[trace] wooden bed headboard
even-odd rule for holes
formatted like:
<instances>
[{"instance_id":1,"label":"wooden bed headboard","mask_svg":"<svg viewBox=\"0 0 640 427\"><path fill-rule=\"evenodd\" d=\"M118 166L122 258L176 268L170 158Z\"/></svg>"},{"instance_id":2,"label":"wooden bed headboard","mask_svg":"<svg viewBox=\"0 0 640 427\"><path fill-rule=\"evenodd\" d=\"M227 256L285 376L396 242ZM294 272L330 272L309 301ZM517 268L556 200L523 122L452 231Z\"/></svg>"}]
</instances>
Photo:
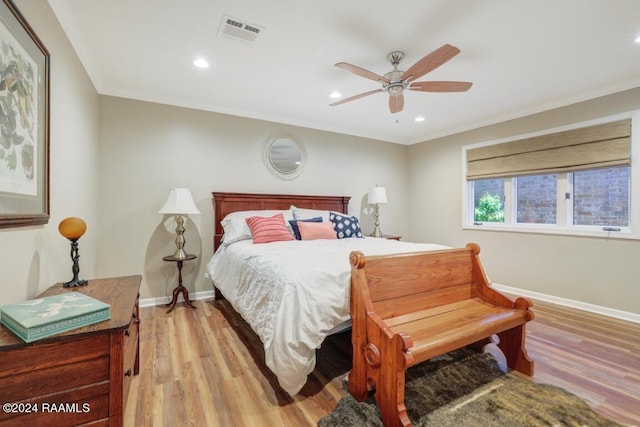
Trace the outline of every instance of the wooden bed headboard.
<instances>
[{"instance_id":1,"label":"wooden bed headboard","mask_svg":"<svg viewBox=\"0 0 640 427\"><path fill-rule=\"evenodd\" d=\"M246 193L212 192L214 203L214 252L220 244L221 239L223 235L222 220L227 214L238 211L257 210L284 210L289 209L291 205L301 208L324 210L328 210L347 214L350 196L321 196Z\"/></svg>"}]
</instances>

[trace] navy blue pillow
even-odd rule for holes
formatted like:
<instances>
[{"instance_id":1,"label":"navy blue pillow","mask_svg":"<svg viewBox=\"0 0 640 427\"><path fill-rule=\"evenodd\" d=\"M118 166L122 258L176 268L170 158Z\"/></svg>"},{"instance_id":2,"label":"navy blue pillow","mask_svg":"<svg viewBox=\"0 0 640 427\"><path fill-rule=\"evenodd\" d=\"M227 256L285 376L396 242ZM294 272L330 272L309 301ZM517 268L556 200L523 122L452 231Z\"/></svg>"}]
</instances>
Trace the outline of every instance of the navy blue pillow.
<instances>
[{"instance_id":1,"label":"navy blue pillow","mask_svg":"<svg viewBox=\"0 0 640 427\"><path fill-rule=\"evenodd\" d=\"M315 218L311 218L302 220L289 220L289 222L294 233L294 235L297 240L301 240L301 237L298 225L297 224L298 221L307 222L322 222L323 218L321 217L313 217Z\"/></svg>"},{"instance_id":2,"label":"navy blue pillow","mask_svg":"<svg viewBox=\"0 0 640 427\"><path fill-rule=\"evenodd\" d=\"M345 215L334 212L330 212L330 220L332 223L338 239L355 237L359 238L363 237L358 218L354 216Z\"/></svg>"}]
</instances>

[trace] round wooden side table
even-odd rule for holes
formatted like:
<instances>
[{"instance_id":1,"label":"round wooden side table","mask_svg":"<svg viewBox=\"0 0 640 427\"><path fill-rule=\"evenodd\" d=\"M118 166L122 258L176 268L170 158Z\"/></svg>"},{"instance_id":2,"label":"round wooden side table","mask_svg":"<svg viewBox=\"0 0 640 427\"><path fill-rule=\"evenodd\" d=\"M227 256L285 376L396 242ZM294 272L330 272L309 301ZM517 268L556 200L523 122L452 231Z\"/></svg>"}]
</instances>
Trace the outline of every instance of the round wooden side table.
<instances>
[{"instance_id":1,"label":"round wooden side table","mask_svg":"<svg viewBox=\"0 0 640 427\"><path fill-rule=\"evenodd\" d=\"M188 254L183 258L177 258L171 255L163 257L163 261L173 262L177 262L178 274L178 286L173 290L173 294L172 299L166 306L171 306L167 311L169 314L175 307L179 294L182 293L184 299L184 303L189 307L193 309L198 308L194 306L189 298L189 293L187 289L182 284L182 276L181 272L184 261L192 260L197 258L197 256L192 254Z\"/></svg>"}]
</instances>

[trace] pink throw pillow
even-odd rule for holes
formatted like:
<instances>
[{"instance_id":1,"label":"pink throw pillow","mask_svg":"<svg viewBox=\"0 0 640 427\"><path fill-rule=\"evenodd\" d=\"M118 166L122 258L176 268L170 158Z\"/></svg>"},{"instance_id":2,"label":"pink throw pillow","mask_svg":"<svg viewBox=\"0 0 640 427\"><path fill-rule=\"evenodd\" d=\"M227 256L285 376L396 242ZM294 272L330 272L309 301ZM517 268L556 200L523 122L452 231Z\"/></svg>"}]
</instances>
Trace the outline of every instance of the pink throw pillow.
<instances>
[{"instance_id":1,"label":"pink throw pillow","mask_svg":"<svg viewBox=\"0 0 640 427\"><path fill-rule=\"evenodd\" d=\"M331 222L306 222L298 221L298 226L302 240L329 239L337 239L336 233Z\"/></svg>"},{"instance_id":2,"label":"pink throw pillow","mask_svg":"<svg viewBox=\"0 0 640 427\"><path fill-rule=\"evenodd\" d=\"M245 219L251 231L253 243L267 243L277 241L281 241L296 240L290 232L285 224L283 214L281 213L270 217L253 216Z\"/></svg>"}]
</instances>

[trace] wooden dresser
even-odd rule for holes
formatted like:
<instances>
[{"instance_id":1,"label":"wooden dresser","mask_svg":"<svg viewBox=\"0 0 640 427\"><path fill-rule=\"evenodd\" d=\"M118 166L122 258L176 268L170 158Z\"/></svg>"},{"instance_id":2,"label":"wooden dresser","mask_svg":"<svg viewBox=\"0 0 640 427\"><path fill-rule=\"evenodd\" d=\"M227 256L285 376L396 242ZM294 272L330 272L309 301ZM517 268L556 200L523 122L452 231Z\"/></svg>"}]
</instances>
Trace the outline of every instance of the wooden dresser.
<instances>
[{"instance_id":1,"label":"wooden dresser","mask_svg":"<svg viewBox=\"0 0 640 427\"><path fill-rule=\"evenodd\" d=\"M81 292L109 304L111 319L27 344L0 325L0 404L4 404L0 416L0 426L65 426L91 423L91 426L122 426L124 409L128 394L131 377L139 373L139 319L138 300L141 275L92 280L85 286L74 288L64 288L57 283L39 296L45 296L74 291Z\"/></svg>"}]
</instances>

